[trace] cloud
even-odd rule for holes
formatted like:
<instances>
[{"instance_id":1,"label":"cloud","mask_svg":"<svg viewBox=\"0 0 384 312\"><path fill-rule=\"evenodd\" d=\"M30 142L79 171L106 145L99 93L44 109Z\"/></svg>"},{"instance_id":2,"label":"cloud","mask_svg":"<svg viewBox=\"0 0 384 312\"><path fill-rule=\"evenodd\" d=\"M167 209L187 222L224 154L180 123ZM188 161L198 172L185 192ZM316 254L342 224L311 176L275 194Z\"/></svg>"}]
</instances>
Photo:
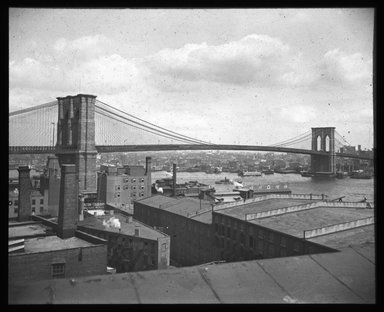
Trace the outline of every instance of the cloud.
<instances>
[{"instance_id":1,"label":"cloud","mask_svg":"<svg viewBox=\"0 0 384 312\"><path fill-rule=\"evenodd\" d=\"M322 74L323 80L334 83L343 84L349 84L349 85L361 83L370 84L372 77L372 59L365 59L361 53L348 54L338 49L330 50L325 54L319 67Z\"/></svg>"},{"instance_id":2,"label":"cloud","mask_svg":"<svg viewBox=\"0 0 384 312\"><path fill-rule=\"evenodd\" d=\"M239 85L269 85L277 83L279 78L289 67L287 60L290 54L290 49L288 45L282 43L279 39L270 37L265 35L259 35L253 34L245 37L239 40L215 46L204 43L198 44L188 44L179 49L165 49L152 56L148 57L143 61L159 84L165 80L169 80L173 82L173 86L176 87L174 83L186 81L191 82L202 81Z\"/></svg>"}]
</instances>

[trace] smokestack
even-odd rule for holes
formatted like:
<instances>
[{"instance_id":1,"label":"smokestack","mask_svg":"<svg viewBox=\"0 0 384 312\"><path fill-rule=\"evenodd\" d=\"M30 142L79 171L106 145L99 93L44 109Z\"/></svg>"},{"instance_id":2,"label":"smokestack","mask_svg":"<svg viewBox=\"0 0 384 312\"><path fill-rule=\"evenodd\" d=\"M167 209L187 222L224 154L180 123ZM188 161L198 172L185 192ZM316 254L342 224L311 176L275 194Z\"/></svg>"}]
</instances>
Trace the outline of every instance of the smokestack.
<instances>
[{"instance_id":1,"label":"smokestack","mask_svg":"<svg viewBox=\"0 0 384 312\"><path fill-rule=\"evenodd\" d=\"M18 212L18 221L20 222L29 220L31 213L31 186L32 188L30 177L30 170L29 166L21 166L18 168L19 176L19 192L18 199L19 203Z\"/></svg>"},{"instance_id":2,"label":"smokestack","mask_svg":"<svg viewBox=\"0 0 384 312\"><path fill-rule=\"evenodd\" d=\"M176 194L176 165L177 164L173 163L173 195L175 198Z\"/></svg>"},{"instance_id":3,"label":"smokestack","mask_svg":"<svg viewBox=\"0 0 384 312\"><path fill-rule=\"evenodd\" d=\"M152 178L151 180L151 157L146 157L146 171L145 175L147 176L146 195L149 196L153 195L151 193Z\"/></svg>"},{"instance_id":4,"label":"smokestack","mask_svg":"<svg viewBox=\"0 0 384 312\"><path fill-rule=\"evenodd\" d=\"M57 236L63 239L69 238L74 236L77 225L78 216L79 184L76 178L76 166L73 164L63 164L61 167L61 183L60 187L59 210L58 221Z\"/></svg>"}]
</instances>

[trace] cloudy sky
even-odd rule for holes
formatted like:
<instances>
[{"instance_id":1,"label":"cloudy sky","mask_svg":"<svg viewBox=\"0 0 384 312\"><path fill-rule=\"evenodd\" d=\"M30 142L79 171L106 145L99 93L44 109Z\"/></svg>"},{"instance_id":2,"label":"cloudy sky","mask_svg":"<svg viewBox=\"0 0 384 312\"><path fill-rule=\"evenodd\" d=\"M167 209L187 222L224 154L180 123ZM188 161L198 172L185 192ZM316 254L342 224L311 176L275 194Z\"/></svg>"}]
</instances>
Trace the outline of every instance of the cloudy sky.
<instances>
[{"instance_id":1,"label":"cloudy sky","mask_svg":"<svg viewBox=\"0 0 384 312\"><path fill-rule=\"evenodd\" d=\"M296 136L307 131L312 127L334 126L353 145L361 144L363 148L373 148L372 66L373 31L373 9L239 9L178 10L152 9L10 9L9 14L9 107L11 111L49 102L61 96L85 93L97 95L97 99L155 124L186 135L215 143L268 145Z\"/></svg>"}]
</instances>

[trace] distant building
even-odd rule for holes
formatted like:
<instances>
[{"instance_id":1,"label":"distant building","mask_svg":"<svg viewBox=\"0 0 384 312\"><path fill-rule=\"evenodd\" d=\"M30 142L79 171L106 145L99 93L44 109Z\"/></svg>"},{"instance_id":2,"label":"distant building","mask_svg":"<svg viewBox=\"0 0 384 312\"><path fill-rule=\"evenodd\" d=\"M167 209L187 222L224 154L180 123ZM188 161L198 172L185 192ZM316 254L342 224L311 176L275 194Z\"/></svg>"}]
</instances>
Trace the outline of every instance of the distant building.
<instances>
[{"instance_id":1,"label":"distant building","mask_svg":"<svg viewBox=\"0 0 384 312\"><path fill-rule=\"evenodd\" d=\"M132 216L126 216L116 213L104 215L100 214L97 216L85 216L84 220L78 223L78 229L82 231L106 240L108 247L108 266L115 268L117 272L127 272L149 270L164 269L168 268L170 261L170 238L169 236L142 223L132 218Z\"/></svg>"},{"instance_id":2,"label":"distant building","mask_svg":"<svg viewBox=\"0 0 384 312\"><path fill-rule=\"evenodd\" d=\"M136 166L126 165L119 168L115 166L105 165L100 165L100 172L98 172L98 188L97 192L99 201L103 202L114 207L131 207L134 200L151 196L151 157L146 157L146 169L142 166Z\"/></svg>"}]
</instances>

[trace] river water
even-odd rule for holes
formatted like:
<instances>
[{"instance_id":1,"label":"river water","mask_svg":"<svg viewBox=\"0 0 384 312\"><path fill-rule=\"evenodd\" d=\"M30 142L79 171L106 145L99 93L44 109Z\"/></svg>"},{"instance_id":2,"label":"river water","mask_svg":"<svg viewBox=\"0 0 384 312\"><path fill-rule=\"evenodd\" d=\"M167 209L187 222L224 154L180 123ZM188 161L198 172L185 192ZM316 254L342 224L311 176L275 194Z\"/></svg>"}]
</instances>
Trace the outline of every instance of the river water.
<instances>
[{"instance_id":1,"label":"river water","mask_svg":"<svg viewBox=\"0 0 384 312\"><path fill-rule=\"evenodd\" d=\"M292 193L303 194L327 194L329 199L345 196L344 201L359 201L366 197L368 201L374 202L374 179L352 179L348 177L344 179L330 178L320 178L302 177L298 174L282 174L276 173L272 175L267 175L248 177L240 177L235 173L207 174L204 172L177 172L177 183L184 183L190 181L197 181L214 187L218 191L232 191L235 187L231 184L215 184L215 181L222 180L225 178L232 180L242 180L244 187L255 185L283 182L281 183L287 183ZM164 171L152 172L152 180L153 184L158 179L172 177L172 174Z\"/></svg>"}]
</instances>

